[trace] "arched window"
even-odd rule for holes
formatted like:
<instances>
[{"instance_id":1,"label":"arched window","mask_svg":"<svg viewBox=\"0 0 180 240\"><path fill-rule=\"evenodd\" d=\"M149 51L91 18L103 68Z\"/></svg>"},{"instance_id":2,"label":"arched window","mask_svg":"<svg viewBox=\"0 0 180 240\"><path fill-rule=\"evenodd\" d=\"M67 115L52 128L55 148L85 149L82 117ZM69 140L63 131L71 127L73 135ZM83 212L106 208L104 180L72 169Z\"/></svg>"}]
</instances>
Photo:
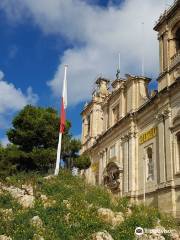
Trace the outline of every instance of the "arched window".
<instances>
[{"instance_id":1,"label":"arched window","mask_svg":"<svg viewBox=\"0 0 180 240\"><path fill-rule=\"evenodd\" d=\"M147 156L147 181L151 181L154 180L154 171L153 160L153 156L152 147L148 147L146 152Z\"/></svg>"},{"instance_id":2,"label":"arched window","mask_svg":"<svg viewBox=\"0 0 180 240\"><path fill-rule=\"evenodd\" d=\"M175 35L176 47L176 51L179 52L180 50L180 28L177 29L179 30L177 30Z\"/></svg>"}]
</instances>

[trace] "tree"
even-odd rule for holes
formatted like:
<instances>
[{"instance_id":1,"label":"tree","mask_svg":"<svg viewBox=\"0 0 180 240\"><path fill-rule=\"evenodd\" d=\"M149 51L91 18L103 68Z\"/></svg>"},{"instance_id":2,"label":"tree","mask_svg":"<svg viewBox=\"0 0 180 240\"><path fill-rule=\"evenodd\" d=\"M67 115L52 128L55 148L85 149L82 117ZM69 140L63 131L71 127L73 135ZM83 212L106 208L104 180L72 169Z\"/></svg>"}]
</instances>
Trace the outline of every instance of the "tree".
<instances>
[{"instance_id":1,"label":"tree","mask_svg":"<svg viewBox=\"0 0 180 240\"><path fill-rule=\"evenodd\" d=\"M13 145L15 149L8 149L9 153L6 155L6 159L16 165L17 169L24 170L34 170L47 171L49 167L55 164L56 156L56 151L58 142L59 128L59 124L60 120L57 113L54 109L50 108L35 107L30 105L26 105L23 110L18 113L15 117L12 122L13 127L7 132L8 139ZM72 138L72 136L69 132L71 125L70 121L66 121L66 125L65 132L62 139L62 153L61 155L64 160L68 162L76 156L80 148L80 142ZM12 155L10 158L8 154Z\"/></svg>"},{"instance_id":2,"label":"tree","mask_svg":"<svg viewBox=\"0 0 180 240\"><path fill-rule=\"evenodd\" d=\"M10 142L14 144L19 146L23 151L28 152L32 151L33 148L56 148L58 139L59 119L57 113L54 109L50 108L46 108L36 107L29 105L27 105L14 119L12 123L13 127L7 133ZM70 127L70 122L66 121L66 133L67 135Z\"/></svg>"},{"instance_id":3,"label":"tree","mask_svg":"<svg viewBox=\"0 0 180 240\"><path fill-rule=\"evenodd\" d=\"M74 166L80 169L81 170L85 169L84 170L89 168L91 164L90 157L88 155L84 154L80 155L79 157L75 158L74 162Z\"/></svg>"}]
</instances>

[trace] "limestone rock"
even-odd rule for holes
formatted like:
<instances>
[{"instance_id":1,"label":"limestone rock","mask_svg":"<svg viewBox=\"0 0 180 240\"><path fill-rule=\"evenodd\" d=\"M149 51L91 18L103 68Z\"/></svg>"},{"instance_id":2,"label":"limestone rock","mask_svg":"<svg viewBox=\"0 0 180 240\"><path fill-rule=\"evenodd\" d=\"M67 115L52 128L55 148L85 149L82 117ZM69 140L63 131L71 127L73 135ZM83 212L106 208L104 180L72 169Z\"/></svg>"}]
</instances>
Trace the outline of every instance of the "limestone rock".
<instances>
[{"instance_id":1,"label":"limestone rock","mask_svg":"<svg viewBox=\"0 0 180 240\"><path fill-rule=\"evenodd\" d=\"M33 239L34 240L43 240L45 239L41 236L37 234L34 234Z\"/></svg>"},{"instance_id":2,"label":"limestone rock","mask_svg":"<svg viewBox=\"0 0 180 240\"><path fill-rule=\"evenodd\" d=\"M12 240L12 238L10 237L5 236L7 235L0 235L0 240Z\"/></svg>"},{"instance_id":3,"label":"limestone rock","mask_svg":"<svg viewBox=\"0 0 180 240\"><path fill-rule=\"evenodd\" d=\"M30 185L22 185L22 189L25 190L26 194L33 196L33 187Z\"/></svg>"},{"instance_id":4,"label":"limestone rock","mask_svg":"<svg viewBox=\"0 0 180 240\"><path fill-rule=\"evenodd\" d=\"M120 212L119 213L115 213L113 218L112 219L112 225L115 226L116 226L122 223L124 220L123 214Z\"/></svg>"},{"instance_id":5,"label":"limestone rock","mask_svg":"<svg viewBox=\"0 0 180 240\"><path fill-rule=\"evenodd\" d=\"M180 238L180 233L179 233L175 230L174 229L171 233L171 239L174 240L179 240Z\"/></svg>"},{"instance_id":6,"label":"limestone rock","mask_svg":"<svg viewBox=\"0 0 180 240\"><path fill-rule=\"evenodd\" d=\"M47 175L49 176L45 176L44 179L48 180L52 179L56 177L55 175Z\"/></svg>"},{"instance_id":7,"label":"limestone rock","mask_svg":"<svg viewBox=\"0 0 180 240\"><path fill-rule=\"evenodd\" d=\"M67 209L70 209L71 208L71 204L70 204L69 200L63 200L63 203Z\"/></svg>"},{"instance_id":8,"label":"limestone rock","mask_svg":"<svg viewBox=\"0 0 180 240\"><path fill-rule=\"evenodd\" d=\"M102 231L104 232L98 232L93 234L92 236L92 240L113 240L112 236L106 231Z\"/></svg>"},{"instance_id":9,"label":"limestone rock","mask_svg":"<svg viewBox=\"0 0 180 240\"><path fill-rule=\"evenodd\" d=\"M12 197L18 201L22 206L22 207L26 208L30 208L34 207L35 196L27 194L28 191L32 194L33 191L32 188L29 187L28 190L23 189L18 188L13 186L8 187L4 186L1 186L2 189L10 193Z\"/></svg>"},{"instance_id":10,"label":"limestone rock","mask_svg":"<svg viewBox=\"0 0 180 240\"><path fill-rule=\"evenodd\" d=\"M23 196L18 199L19 203L24 207L22 208L33 208L34 206L35 197L30 195L25 195Z\"/></svg>"},{"instance_id":11,"label":"limestone rock","mask_svg":"<svg viewBox=\"0 0 180 240\"><path fill-rule=\"evenodd\" d=\"M40 217L38 216L34 216L30 221L31 225L34 227L38 228L38 229L43 227L43 223Z\"/></svg>"},{"instance_id":12,"label":"limestone rock","mask_svg":"<svg viewBox=\"0 0 180 240\"><path fill-rule=\"evenodd\" d=\"M42 194L41 193L40 197L43 202L46 202L48 199L46 195Z\"/></svg>"},{"instance_id":13,"label":"limestone rock","mask_svg":"<svg viewBox=\"0 0 180 240\"><path fill-rule=\"evenodd\" d=\"M56 204L56 201L51 199L48 199L47 196L42 194L40 197L40 199L41 199L43 204L45 208L51 207Z\"/></svg>"},{"instance_id":14,"label":"limestone rock","mask_svg":"<svg viewBox=\"0 0 180 240\"><path fill-rule=\"evenodd\" d=\"M105 208L99 208L98 211L98 215L104 222L108 223L112 223L112 219L114 218L114 212L112 210Z\"/></svg>"},{"instance_id":15,"label":"limestone rock","mask_svg":"<svg viewBox=\"0 0 180 240\"><path fill-rule=\"evenodd\" d=\"M121 212L115 213L111 210L106 208L101 208L99 209L98 210L98 216L105 222L110 224L114 226L121 224L124 220L123 214Z\"/></svg>"}]
</instances>

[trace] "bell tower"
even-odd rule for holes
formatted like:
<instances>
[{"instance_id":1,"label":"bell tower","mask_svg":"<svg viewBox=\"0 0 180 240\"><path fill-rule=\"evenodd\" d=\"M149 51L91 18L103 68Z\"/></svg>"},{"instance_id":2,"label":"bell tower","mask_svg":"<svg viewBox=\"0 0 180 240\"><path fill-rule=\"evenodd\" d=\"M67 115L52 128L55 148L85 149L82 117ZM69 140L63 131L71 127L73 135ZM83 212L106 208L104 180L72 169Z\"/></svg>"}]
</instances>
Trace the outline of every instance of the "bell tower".
<instances>
[{"instance_id":1,"label":"bell tower","mask_svg":"<svg viewBox=\"0 0 180 240\"><path fill-rule=\"evenodd\" d=\"M173 6L166 10L163 15L161 15L159 19L154 28L154 30L158 32L159 48L160 72L158 79L158 91L160 91L165 88L169 86L175 82L180 76L180 0L176 0Z\"/></svg>"},{"instance_id":2,"label":"bell tower","mask_svg":"<svg viewBox=\"0 0 180 240\"><path fill-rule=\"evenodd\" d=\"M87 104L85 106L81 114L82 116L82 152L83 152L93 144L98 136L102 133L103 129L103 112L101 106L104 100L109 94L108 86L109 84L109 80L99 77L96 81L96 88L94 92L93 90L91 101Z\"/></svg>"}]
</instances>

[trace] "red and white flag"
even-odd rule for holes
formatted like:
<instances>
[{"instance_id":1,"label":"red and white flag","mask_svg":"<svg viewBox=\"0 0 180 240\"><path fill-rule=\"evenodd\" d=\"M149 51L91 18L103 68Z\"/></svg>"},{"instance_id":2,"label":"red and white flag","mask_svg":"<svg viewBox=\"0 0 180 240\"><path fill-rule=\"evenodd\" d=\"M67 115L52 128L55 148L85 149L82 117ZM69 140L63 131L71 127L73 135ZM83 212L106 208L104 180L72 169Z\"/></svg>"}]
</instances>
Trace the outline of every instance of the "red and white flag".
<instances>
[{"instance_id":1,"label":"red and white flag","mask_svg":"<svg viewBox=\"0 0 180 240\"><path fill-rule=\"evenodd\" d=\"M66 116L67 100L67 65L65 65L64 77L63 86L61 102L61 106L60 119L59 138L57 152L56 166L54 175L58 175L59 171L60 163L61 151L62 135L65 131Z\"/></svg>"},{"instance_id":2,"label":"red and white flag","mask_svg":"<svg viewBox=\"0 0 180 240\"><path fill-rule=\"evenodd\" d=\"M63 134L65 130L66 116L67 100L67 64L65 67L64 79L63 84L62 98L61 101L61 107L60 122L60 133L62 133Z\"/></svg>"}]
</instances>

